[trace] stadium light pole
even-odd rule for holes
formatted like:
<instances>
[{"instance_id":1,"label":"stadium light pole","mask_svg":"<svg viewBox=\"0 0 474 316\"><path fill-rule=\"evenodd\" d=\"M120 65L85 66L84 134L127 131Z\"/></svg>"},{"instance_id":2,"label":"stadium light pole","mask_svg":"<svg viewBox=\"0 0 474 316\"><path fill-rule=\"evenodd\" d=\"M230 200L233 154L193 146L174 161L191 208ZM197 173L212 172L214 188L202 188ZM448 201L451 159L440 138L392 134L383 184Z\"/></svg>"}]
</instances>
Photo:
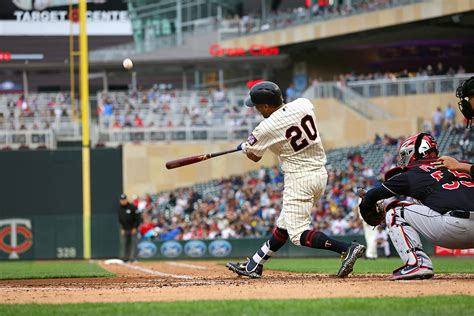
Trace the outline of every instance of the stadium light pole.
<instances>
[{"instance_id":1,"label":"stadium light pole","mask_svg":"<svg viewBox=\"0 0 474 316\"><path fill-rule=\"evenodd\" d=\"M83 259L90 259L91 255L91 209L90 186L90 148L89 125L89 92L88 69L88 44L86 24L86 13L87 7L86 0L80 0L79 5L80 36L79 40L80 48L80 94L82 125L82 168L83 190Z\"/></svg>"}]
</instances>

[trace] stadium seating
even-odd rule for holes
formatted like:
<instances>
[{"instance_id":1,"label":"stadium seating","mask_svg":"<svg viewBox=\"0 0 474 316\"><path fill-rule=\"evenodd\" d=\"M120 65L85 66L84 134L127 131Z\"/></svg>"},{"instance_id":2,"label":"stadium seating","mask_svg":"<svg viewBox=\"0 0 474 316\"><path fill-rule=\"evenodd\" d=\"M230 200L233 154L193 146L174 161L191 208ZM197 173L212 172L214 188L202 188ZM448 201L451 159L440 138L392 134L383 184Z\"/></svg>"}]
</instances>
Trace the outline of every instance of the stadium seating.
<instances>
[{"instance_id":1,"label":"stadium seating","mask_svg":"<svg viewBox=\"0 0 474 316\"><path fill-rule=\"evenodd\" d=\"M81 138L81 129L78 119L78 113L71 105L69 94L60 93L31 93L26 97L21 94L0 94L0 146L2 145L13 149L20 148L55 148L57 138L77 140Z\"/></svg>"},{"instance_id":2,"label":"stadium seating","mask_svg":"<svg viewBox=\"0 0 474 316\"><path fill-rule=\"evenodd\" d=\"M182 91L160 90L153 88L147 91L131 92L116 92L98 95L99 105L99 119L98 123L99 135L99 142L143 141L194 140L245 139L261 119L252 108L243 107L243 101L249 92L242 90L232 91L226 94L217 90L209 92L205 91Z\"/></svg>"},{"instance_id":3,"label":"stadium seating","mask_svg":"<svg viewBox=\"0 0 474 316\"><path fill-rule=\"evenodd\" d=\"M284 12L273 12L264 18L254 16L234 17L222 21L219 27L219 34L221 39L225 39L229 38L279 29L287 28L295 25L314 22L318 22L358 14L385 9L393 7L421 2L421 0L355 0L348 4L331 7L325 7L316 1L310 8L300 7Z\"/></svg>"}]
</instances>

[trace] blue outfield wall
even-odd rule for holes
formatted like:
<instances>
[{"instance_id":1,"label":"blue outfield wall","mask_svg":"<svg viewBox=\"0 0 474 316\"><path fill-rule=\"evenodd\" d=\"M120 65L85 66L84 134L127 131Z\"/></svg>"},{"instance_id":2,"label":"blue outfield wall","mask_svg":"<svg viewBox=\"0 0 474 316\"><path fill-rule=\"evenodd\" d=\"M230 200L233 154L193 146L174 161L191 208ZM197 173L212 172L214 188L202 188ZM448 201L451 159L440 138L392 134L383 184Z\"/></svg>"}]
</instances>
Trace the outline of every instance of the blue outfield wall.
<instances>
[{"instance_id":1,"label":"blue outfield wall","mask_svg":"<svg viewBox=\"0 0 474 316\"><path fill-rule=\"evenodd\" d=\"M143 259L188 259L231 258L242 258L249 257L268 239L264 238L243 238L239 239L229 239L199 240L179 241L175 240L165 241L140 241L138 244L138 258ZM337 254L329 251L296 246L288 241L278 252L275 256L280 257L319 257L338 256ZM338 239L363 241L363 236L345 236Z\"/></svg>"},{"instance_id":2,"label":"blue outfield wall","mask_svg":"<svg viewBox=\"0 0 474 316\"><path fill-rule=\"evenodd\" d=\"M140 241L138 244L138 259L186 259L233 258L245 258L250 256L268 239L260 238L242 238L240 239L227 239L178 241L174 240L166 241ZM326 250L295 246L291 242L287 242L278 252L275 256L278 257L339 257L337 253ZM348 242L355 241L365 244L364 236L360 235L352 236L339 236L333 237L339 240ZM424 247L426 251L430 255L434 253L434 246L431 242L424 241ZM396 256L396 252L392 245L392 256Z\"/></svg>"}]
</instances>

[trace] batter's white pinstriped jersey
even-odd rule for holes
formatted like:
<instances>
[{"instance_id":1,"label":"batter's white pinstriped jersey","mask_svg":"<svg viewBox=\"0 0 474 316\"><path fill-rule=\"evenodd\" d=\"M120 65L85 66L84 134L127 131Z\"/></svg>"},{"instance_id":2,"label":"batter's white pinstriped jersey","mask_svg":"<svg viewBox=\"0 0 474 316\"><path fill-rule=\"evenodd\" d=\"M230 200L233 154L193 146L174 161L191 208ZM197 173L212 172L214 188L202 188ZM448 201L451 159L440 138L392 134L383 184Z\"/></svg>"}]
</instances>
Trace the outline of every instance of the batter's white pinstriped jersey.
<instances>
[{"instance_id":1,"label":"batter's white pinstriped jersey","mask_svg":"<svg viewBox=\"0 0 474 316\"><path fill-rule=\"evenodd\" d=\"M283 106L274 112L257 126L247 140L247 151L261 157L268 148L280 158L284 175L283 209L277 221L277 227L287 230L291 241L296 245L300 245L300 237L303 232L310 229L311 219L311 212L315 201L321 197L325 189L327 180L327 173L325 167L326 157L317 128L313 105L308 99L300 98Z\"/></svg>"},{"instance_id":2,"label":"batter's white pinstriped jersey","mask_svg":"<svg viewBox=\"0 0 474 316\"><path fill-rule=\"evenodd\" d=\"M299 98L289 103L284 105L259 124L253 131L247 141L247 151L261 157L267 148L280 157L283 173L290 173L311 171L315 171L324 167L326 163L326 155L317 128L313 104L307 99L303 98Z\"/></svg>"}]
</instances>

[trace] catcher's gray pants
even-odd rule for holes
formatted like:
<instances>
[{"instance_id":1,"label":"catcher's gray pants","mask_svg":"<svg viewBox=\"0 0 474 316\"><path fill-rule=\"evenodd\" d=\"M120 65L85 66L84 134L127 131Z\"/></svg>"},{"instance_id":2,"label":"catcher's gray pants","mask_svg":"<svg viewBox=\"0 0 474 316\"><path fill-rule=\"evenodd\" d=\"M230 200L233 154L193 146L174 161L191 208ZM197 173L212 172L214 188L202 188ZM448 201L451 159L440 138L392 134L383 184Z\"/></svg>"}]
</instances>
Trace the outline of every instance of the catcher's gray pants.
<instances>
[{"instance_id":1,"label":"catcher's gray pants","mask_svg":"<svg viewBox=\"0 0 474 316\"><path fill-rule=\"evenodd\" d=\"M407 206L398 206L388 211L386 217L386 222L389 229L389 234L396 249L404 262L410 264L415 264L420 258L423 259L426 255L422 249L421 243L418 232L437 245L448 248L463 249L474 248L474 212L466 213L470 218L459 218L459 211L453 211L443 215L423 205L409 205ZM425 258L426 266L431 267L431 262L429 258Z\"/></svg>"}]
</instances>

